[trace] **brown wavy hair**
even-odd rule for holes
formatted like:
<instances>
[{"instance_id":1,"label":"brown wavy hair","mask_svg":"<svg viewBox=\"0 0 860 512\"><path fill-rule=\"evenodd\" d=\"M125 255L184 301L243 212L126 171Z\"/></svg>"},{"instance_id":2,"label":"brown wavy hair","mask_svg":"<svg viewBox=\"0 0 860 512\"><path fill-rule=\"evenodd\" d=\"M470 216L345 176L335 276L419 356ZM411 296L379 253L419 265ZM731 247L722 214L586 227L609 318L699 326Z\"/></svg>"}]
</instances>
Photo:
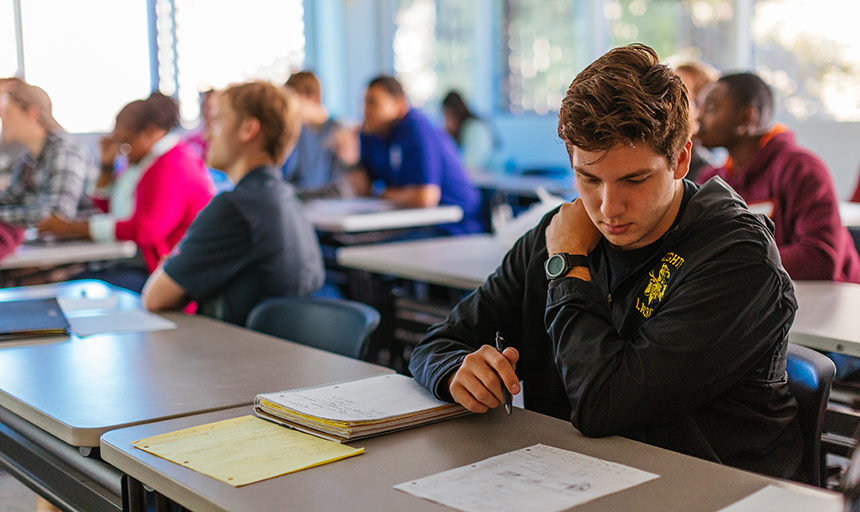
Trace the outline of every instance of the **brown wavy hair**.
<instances>
[{"instance_id":1,"label":"brown wavy hair","mask_svg":"<svg viewBox=\"0 0 860 512\"><path fill-rule=\"evenodd\" d=\"M690 115L687 92L681 80L668 66L661 64L655 50L641 44L632 44L611 50L587 67L573 80L563 101L559 113L558 135L565 143L569 156L574 147L591 152L606 152L618 144L630 146L645 143L656 152L667 157L670 164L674 163L692 133L692 120Z\"/></svg>"},{"instance_id":2,"label":"brown wavy hair","mask_svg":"<svg viewBox=\"0 0 860 512\"><path fill-rule=\"evenodd\" d=\"M263 140L263 149L272 157L274 162L282 165L291 149L295 146L301 129L301 119L299 111L299 101L295 92L283 87L278 87L265 81L255 81L231 86L222 93L222 101L228 102L237 114L239 119L250 117L256 118L260 123Z\"/></svg>"}]
</instances>

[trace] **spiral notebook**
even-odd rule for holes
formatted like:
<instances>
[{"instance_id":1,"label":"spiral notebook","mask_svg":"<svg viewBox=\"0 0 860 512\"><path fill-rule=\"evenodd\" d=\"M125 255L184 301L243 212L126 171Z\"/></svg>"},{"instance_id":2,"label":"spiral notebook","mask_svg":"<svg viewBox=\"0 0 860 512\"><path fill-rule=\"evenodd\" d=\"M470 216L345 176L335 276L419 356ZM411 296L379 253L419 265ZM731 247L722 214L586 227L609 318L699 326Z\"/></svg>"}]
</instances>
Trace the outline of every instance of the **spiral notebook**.
<instances>
[{"instance_id":1,"label":"spiral notebook","mask_svg":"<svg viewBox=\"0 0 860 512\"><path fill-rule=\"evenodd\" d=\"M458 404L440 401L411 378L397 374L382 374L364 378L318 386L257 395L255 402L255 411L258 416L283 425L330 440L346 442L409 428L466 414L467 410Z\"/></svg>"}]
</instances>

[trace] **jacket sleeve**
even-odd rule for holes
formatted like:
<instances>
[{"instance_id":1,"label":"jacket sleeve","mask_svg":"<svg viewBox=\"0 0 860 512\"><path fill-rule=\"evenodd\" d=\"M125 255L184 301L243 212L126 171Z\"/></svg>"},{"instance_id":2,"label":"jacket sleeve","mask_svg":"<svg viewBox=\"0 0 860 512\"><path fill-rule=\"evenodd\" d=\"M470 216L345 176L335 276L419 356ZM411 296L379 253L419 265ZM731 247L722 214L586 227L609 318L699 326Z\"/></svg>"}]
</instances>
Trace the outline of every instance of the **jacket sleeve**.
<instances>
[{"instance_id":1,"label":"jacket sleeve","mask_svg":"<svg viewBox=\"0 0 860 512\"><path fill-rule=\"evenodd\" d=\"M784 291L784 275L769 265L738 258L723 257L702 265L668 291L658 309L641 325L633 339L622 339L612 324L610 306L594 283L574 278L565 278L552 283L548 291L545 324L553 344L556 363L572 407L571 422L585 435L595 437L614 435L655 426L687 415L720 394L744 375L786 336L796 308L792 293ZM761 377L782 380L782 374ZM637 307L620 304L613 307Z\"/></svg>"},{"instance_id":2,"label":"jacket sleeve","mask_svg":"<svg viewBox=\"0 0 860 512\"><path fill-rule=\"evenodd\" d=\"M428 334L414 350L410 358L409 368L416 381L429 390L439 399L451 401L451 396L446 386L448 378L461 364L465 356L486 344L493 345L496 332L521 334L525 273L531 249L537 238L537 231L542 229L542 223L519 240L504 258L501 264L485 283L461 301L449 314L445 321L432 327ZM507 336L508 345L520 349L520 340Z\"/></svg>"},{"instance_id":3,"label":"jacket sleeve","mask_svg":"<svg viewBox=\"0 0 860 512\"><path fill-rule=\"evenodd\" d=\"M821 162L807 159L799 159L791 165L795 169L785 169L784 176L792 176L792 186L781 187L783 195L780 202L785 211L781 213L784 220L779 226L785 233L777 233L777 239L788 242L779 244L779 251L784 267L793 279L833 280L840 270L839 262L843 261L844 241L842 230L844 229L839 215L838 202L830 175Z\"/></svg>"}]
</instances>

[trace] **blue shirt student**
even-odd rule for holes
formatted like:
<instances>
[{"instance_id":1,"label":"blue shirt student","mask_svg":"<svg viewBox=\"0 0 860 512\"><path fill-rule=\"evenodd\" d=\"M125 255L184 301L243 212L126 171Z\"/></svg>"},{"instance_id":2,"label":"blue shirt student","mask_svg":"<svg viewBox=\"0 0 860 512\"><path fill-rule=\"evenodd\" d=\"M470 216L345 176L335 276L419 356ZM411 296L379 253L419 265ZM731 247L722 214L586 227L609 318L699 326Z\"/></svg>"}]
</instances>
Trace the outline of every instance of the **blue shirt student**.
<instances>
[{"instance_id":1,"label":"blue shirt student","mask_svg":"<svg viewBox=\"0 0 860 512\"><path fill-rule=\"evenodd\" d=\"M361 157L360 164L368 173L372 181L380 180L387 186L399 187L421 185L437 185L441 191L440 205L459 205L463 210L463 220L456 224L438 226L449 234L462 234L482 231L479 217L479 207L480 197L477 189L473 186L459 160L456 148L450 136L437 128L418 110L411 108L406 115L392 127L386 137L365 134L361 134Z\"/></svg>"},{"instance_id":2,"label":"blue shirt student","mask_svg":"<svg viewBox=\"0 0 860 512\"><path fill-rule=\"evenodd\" d=\"M201 211L174 253L164 265L164 272L180 285L198 304L199 312L235 324L244 325L250 310L265 298L285 296L303 296L314 292L322 285L324 278L323 262L317 236L291 186L281 179L280 170L274 167L260 167L250 172L236 184L235 188L214 197L208 206Z\"/></svg>"},{"instance_id":3,"label":"blue shirt student","mask_svg":"<svg viewBox=\"0 0 860 512\"><path fill-rule=\"evenodd\" d=\"M329 139L340 125L334 118L330 118L317 129L303 124L296 146L282 167L283 177L298 190L312 190L321 188L338 178L342 171L340 163L329 144Z\"/></svg>"}]
</instances>

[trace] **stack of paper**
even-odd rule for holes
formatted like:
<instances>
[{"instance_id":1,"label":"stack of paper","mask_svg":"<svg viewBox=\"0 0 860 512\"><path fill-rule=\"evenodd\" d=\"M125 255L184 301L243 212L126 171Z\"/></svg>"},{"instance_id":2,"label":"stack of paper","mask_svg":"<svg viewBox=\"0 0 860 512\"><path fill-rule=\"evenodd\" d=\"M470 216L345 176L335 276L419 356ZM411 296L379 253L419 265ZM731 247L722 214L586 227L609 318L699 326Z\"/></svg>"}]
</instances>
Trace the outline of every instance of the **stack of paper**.
<instances>
[{"instance_id":1,"label":"stack of paper","mask_svg":"<svg viewBox=\"0 0 860 512\"><path fill-rule=\"evenodd\" d=\"M255 402L259 416L302 431L340 442L359 439L429 423L469 413L462 406L438 400L411 378L397 374L384 374L350 381L328 384L321 386L257 395Z\"/></svg>"}]
</instances>

